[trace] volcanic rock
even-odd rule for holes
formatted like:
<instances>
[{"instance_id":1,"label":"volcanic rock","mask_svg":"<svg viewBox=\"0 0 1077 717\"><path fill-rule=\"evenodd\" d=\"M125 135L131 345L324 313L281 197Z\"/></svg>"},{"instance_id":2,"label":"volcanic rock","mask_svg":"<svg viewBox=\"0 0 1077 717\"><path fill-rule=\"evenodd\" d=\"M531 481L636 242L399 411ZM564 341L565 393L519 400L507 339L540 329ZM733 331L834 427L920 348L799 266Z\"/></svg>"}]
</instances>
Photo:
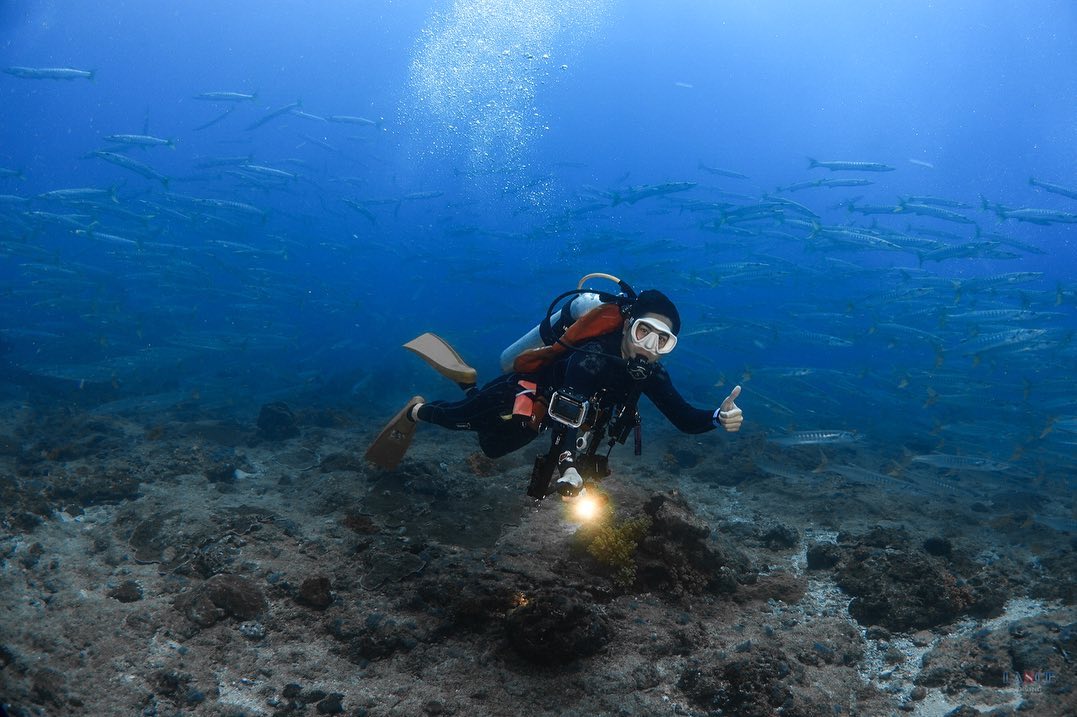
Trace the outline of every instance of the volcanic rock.
<instances>
[{"instance_id":1,"label":"volcanic rock","mask_svg":"<svg viewBox=\"0 0 1077 717\"><path fill-rule=\"evenodd\" d=\"M679 684L694 704L717 714L727 714L742 717L770 717L777 714L805 717L821 716L827 712L795 694L788 684L792 669L787 658L778 651L764 648L750 651L743 656L726 662L694 660L682 674Z\"/></svg>"},{"instance_id":2,"label":"volcanic rock","mask_svg":"<svg viewBox=\"0 0 1077 717\"><path fill-rule=\"evenodd\" d=\"M135 602L141 600L143 596L142 588L135 580L126 580L108 592L108 596L121 602L126 603Z\"/></svg>"},{"instance_id":3,"label":"volcanic rock","mask_svg":"<svg viewBox=\"0 0 1077 717\"><path fill-rule=\"evenodd\" d=\"M509 643L519 654L528 660L540 664L564 664L597 653L610 641L610 630L607 619L595 606L576 596L556 593L544 593L536 596L523 605L510 612L506 620L506 629Z\"/></svg>"},{"instance_id":4,"label":"volcanic rock","mask_svg":"<svg viewBox=\"0 0 1077 717\"><path fill-rule=\"evenodd\" d=\"M322 576L306 578L300 585L297 601L308 606L318 609L324 609L331 605L333 600L330 590L331 585L329 578Z\"/></svg>"},{"instance_id":5,"label":"volcanic rock","mask_svg":"<svg viewBox=\"0 0 1077 717\"><path fill-rule=\"evenodd\" d=\"M235 617L240 620L249 620L255 618L268 608L268 603L260 587L249 579L240 576L223 574L211 577L191 592L180 596L176 602L176 607L194 623L203 627L208 627L227 616Z\"/></svg>"},{"instance_id":6,"label":"volcanic rock","mask_svg":"<svg viewBox=\"0 0 1077 717\"><path fill-rule=\"evenodd\" d=\"M877 550L861 546L845 559L837 574L837 585L855 597L849 606L849 613L864 626L879 624L893 631L911 631L933 627L951 622L976 602L972 590L967 586L959 584L958 578L933 559L921 553Z\"/></svg>"},{"instance_id":7,"label":"volcanic rock","mask_svg":"<svg viewBox=\"0 0 1077 717\"><path fill-rule=\"evenodd\" d=\"M275 402L261 406L257 421L257 425L261 436L270 440L283 440L300 435L295 414L289 406L282 402Z\"/></svg>"}]
</instances>

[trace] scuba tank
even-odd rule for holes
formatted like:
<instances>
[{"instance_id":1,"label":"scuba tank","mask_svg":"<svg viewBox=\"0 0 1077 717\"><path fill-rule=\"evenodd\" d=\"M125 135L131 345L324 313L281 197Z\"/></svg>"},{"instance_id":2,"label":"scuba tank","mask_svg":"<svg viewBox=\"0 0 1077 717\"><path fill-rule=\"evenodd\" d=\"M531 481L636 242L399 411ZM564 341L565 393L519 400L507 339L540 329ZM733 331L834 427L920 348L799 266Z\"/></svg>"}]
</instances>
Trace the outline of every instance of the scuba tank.
<instances>
[{"instance_id":1,"label":"scuba tank","mask_svg":"<svg viewBox=\"0 0 1077 717\"><path fill-rule=\"evenodd\" d=\"M554 301L554 306L567 295L576 294L567 304L556 311L551 307L544 320L537 325L504 350L500 357L500 365L503 372L512 372L517 358L526 351L556 344L568 327L587 314L604 304L615 303L626 297L630 299L635 298L635 292L626 283L611 275L602 273L592 273L581 278L575 291L567 292ZM622 290L622 295L614 295L604 292L583 290L584 283L593 278L604 278L617 283Z\"/></svg>"}]
</instances>

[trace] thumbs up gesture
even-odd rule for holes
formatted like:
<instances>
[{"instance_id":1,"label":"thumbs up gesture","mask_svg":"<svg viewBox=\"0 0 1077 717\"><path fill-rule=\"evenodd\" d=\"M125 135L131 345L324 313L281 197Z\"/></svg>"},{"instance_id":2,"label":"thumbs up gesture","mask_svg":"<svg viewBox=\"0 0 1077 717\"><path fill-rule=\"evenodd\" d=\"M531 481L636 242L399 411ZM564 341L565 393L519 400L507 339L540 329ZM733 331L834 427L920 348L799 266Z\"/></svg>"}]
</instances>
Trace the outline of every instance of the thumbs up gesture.
<instances>
[{"instance_id":1,"label":"thumbs up gesture","mask_svg":"<svg viewBox=\"0 0 1077 717\"><path fill-rule=\"evenodd\" d=\"M718 421L723 428L728 432L735 432L739 430L743 421L742 410L736 405L735 401L741 392L741 385L736 385L722 403L718 411Z\"/></svg>"}]
</instances>

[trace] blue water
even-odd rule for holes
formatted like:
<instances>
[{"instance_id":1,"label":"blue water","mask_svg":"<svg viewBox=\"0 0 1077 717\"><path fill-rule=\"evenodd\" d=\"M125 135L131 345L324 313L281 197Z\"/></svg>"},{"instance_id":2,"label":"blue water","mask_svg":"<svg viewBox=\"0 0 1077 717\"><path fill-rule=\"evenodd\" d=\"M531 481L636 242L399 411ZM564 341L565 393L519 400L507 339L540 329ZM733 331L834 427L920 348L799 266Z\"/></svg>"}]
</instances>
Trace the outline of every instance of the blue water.
<instances>
[{"instance_id":1,"label":"blue water","mask_svg":"<svg viewBox=\"0 0 1077 717\"><path fill-rule=\"evenodd\" d=\"M677 385L695 405L715 407L735 384L744 385L745 435L812 429L853 429L879 450L873 470L929 452L1007 460L1006 480L1059 482L1070 489L1077 430L1075 245L1077 200L1029 184L1029 178L1077 189L1077 9L1071 2L706 2L620 3L595 1L325 2L296 6L198 2L36 2L0 4L0 66L93 70L94 80L0 78L0 272L0 327L10 364L20 369L4 395L31 401L49 381L70 387L62 399L93 410L105 401L158 396L164 406L187 395L212 405L254 406L269 398L335 403L380 416L416 391L449 391L398 344L427 329L445 336L489 378L502 348L539 321L548 302L590 271L612 271L639 289L658 287L675 299L685 320L681 347L666 361ZM825 240L826 229L915 238L950 246L981 242L971 256L932 260L921 250L852 246ZM909 194L951 200L969 224L897 211ZM885 163L889 172L809 170L807 158ZM174 147L119 147L104 136L144 134L174 141ZM836 178L872 180L868 186L775 191L799 182ZM73 203L40 195L66 188L103 188L113 195ZM90 154L102 150L124 154L164 177L156 180ZM694 182L690 189L624 202L628 188ZM1006 217L1022 207L1061 213L1046 225ZM235 104L194 99L219 90L257 95ZM730 222L729 211L761 204L761 219ZM894 206L892 213L863 215L848 209L866 205ZM297 108L249 129L271 112L297 102ZM244 209L211 207L205 200L240 202ZM362 117L370 123L327 121L330 116ZM743 173L743 179L706 171L708 167Z\"/></svg>"}]
</instances>

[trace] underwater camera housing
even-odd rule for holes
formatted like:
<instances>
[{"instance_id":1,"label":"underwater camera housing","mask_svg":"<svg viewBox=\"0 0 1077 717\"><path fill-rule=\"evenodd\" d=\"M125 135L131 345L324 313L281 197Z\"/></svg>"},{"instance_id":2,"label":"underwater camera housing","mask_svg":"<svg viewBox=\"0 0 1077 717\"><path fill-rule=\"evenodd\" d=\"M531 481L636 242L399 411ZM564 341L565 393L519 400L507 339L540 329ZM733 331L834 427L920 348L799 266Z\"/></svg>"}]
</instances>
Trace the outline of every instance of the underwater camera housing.
<instances>
[{"instance_id":1,"label":"underwater camera housing","mask_svg":"<svg viewBox=\"0 0 1077 717\"><path fill-rule=\"evenodd\" d=\"M589 401L581 396L568 391L555 391L551 397L547 409L547 413L550 418L570 428L579 428L586 420L590 406Z\"/></svg>"}]
</instances>

